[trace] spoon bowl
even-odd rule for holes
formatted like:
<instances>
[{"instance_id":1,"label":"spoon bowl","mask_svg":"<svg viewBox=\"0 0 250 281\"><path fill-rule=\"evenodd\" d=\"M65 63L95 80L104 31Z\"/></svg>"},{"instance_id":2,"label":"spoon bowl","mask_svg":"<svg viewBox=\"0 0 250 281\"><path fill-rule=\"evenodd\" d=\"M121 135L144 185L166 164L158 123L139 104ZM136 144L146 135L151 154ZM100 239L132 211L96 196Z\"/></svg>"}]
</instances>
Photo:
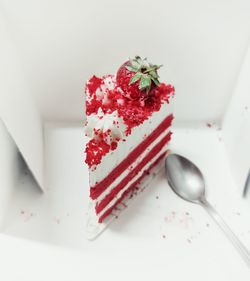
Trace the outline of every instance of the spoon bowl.
<instances>
[{"instance_id":1,"label":"spoon bowl","mask_svg":"<svg viewBox=\"0 0 250 281\"><path fill-rule=\"evenodd\" d=\"M199 203L204 199L205 193L205 182L202 174L198 167L192 163L186 158L182 156L175 154L170 154L166 159L165 163L166 171L166 176L169 184L175 193L184 199L191 202L195 203Z\"/></svg>"},{"instance_id":2,"label":"spoon bowl","mask_svg":"<svg viewBox=\"0 0 250 281\"><path fill-rule=\"evenodd\" d=\"M175 193L182 198L193 203L197 203L201 205L208 213L221 229L225 234L241 255L250 268L250 254L246 248L225 222L219 215L209 202L205 199L205 181L203 176L201 172L198 167L186 158L177 154L169 154L165 161L165 169L167 180L170 186Z\"/></svg>"}]
</instances>

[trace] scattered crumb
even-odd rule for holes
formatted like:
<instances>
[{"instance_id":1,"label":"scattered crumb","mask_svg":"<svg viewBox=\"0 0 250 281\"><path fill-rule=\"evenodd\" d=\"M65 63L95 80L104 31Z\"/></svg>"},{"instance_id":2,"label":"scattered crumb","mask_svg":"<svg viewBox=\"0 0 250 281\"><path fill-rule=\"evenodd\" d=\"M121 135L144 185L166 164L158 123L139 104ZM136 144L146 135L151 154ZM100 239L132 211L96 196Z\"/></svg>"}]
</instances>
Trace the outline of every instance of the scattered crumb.
<instances>
[{"instance_id":1,"label":"scattered crumb","mask_svg":"<svg viewBox=\"0 0 250 281\"><path fill-rule=\"evenodd\" d=\"M215 122L206 122L206 126L209 128L213 128L217 130L217 131L221 131L222 129L222 127Z\"/></svg>"},{"instance_id":2,"label":"scattered crumb","mask_svg":"<svg viewBox=\"0 0 250 281\"><path fill-rule=\"evenodd\" d=\"M24 222L26 222L30 220L31 218L35 216L35 213L29 211L25 211L23 208L21 211L20 209L20 213L22 217Z\"/></svg>"},{"instance_id":3,"label":"scattered crumb","mask_svg":"<svg viewBox=\"0 0 250 281\"><path fill-rule=\"evenodd\" d=\"M60 224L61 220L58 218L54 218L54 222L58 224Z\"/></svg>"},{"instance_id":4,"label":"scattered crumb","mask_svg":"<svg viewBox=\"0 0 250 281\"><path fill-rule=\"evenodd\" d=\"M123 202L120 204L123 205L124 208L127 208L127 205Z\"/></svg>"},{"instance_id":5,"label":"scattered crumb","mask_svg":"<svg viewBox=\"0 0 250 281\"><path fill-rule=\"evenodd\" d=\"M191 239L187 239L187 241L190 245L192 243Z\"/></svg>"},{"instance_id":6,"label":"scattered crumb","mask_svg":"<svg viewBox=\"0 0 250 281\"><path fill-rule=\"evenodd\" d=\"M159 196L156 196L156 199L159 199Z\"/></svg>"},{"instance_id":7,"label":"scattered crumb","mask_svg":"<svg viewBox=\"0 0 250 281\"><path fill-rule=\"evenodd\" d=\"M142 187L144 188L141 188L140 192L143 193L141 192L145 192L143 191L147 188L146 187Z\"/></svg>"},{"instance_id":8,"label":"scattered crumb","mask_svg":"<svg viewBox=\"0 0 250 281\"><path fill-rule=\"evenodd\" d=\"M209 227L211 225L208 223L207 222L206 227Z\"/></svg>"},{"instance_id":9,"label":"scattered crumb","mask_svg":"<svg viewBox=\"0 0 250 281\"><path fill-rule=\"evenodd\" d=\"M165 223L169 224L171 223L179 227L186 229L188 229L193 222L193 218L190 216L188 212L175 212L173 211L166 216L164 218Z\"/></svg>"},{"instance_id":10,"label":"scattered crumb","mask_svg":"<svg viewBox=\"0 0 250 281\"><path fill-rule=\"evenodd\" d=\"M132 171L134 167L132 166L131 166L127 169L130 171Z\"/></svg>"},{"instance_id":11,"label":"scattered crumb","mask_svg":"<svg viewBox=\"0 0 250 281\"><path fill-rule=\"evenodd\" d=\"M244 109L247 110L248 110L248 106L245 106Z\"/></svg>"},{"instance_id":12,"label":"scattered crumb","mask_svg":"<svg viewBox=\"0 0 250 281\"><path fill-rule=\"evenodd\" d=\"M166 235L164 233L162 236L163 239L166 239Z\"/></svg>"},{"instance_id":13,"label":"scattered crumb","mask_svg":"<svg viewBox=\"0 0 250 281\"><path fill-rule=\"evenodd\" d=\"M118 219L118 216L116 214L115 219Z\"/></svg>"}]
</instances>

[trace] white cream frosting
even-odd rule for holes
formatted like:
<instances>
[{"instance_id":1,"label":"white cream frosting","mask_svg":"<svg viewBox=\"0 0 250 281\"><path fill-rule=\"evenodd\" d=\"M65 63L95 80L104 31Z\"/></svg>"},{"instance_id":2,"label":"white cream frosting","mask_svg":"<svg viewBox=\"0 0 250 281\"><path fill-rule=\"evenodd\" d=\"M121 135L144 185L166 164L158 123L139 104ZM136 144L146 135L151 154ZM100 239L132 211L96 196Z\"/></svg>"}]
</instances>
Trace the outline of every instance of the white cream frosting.
<instances>
[{"instance_id":1,"label":"white cream frosting","mask_svg":"<svg viewBox=\"0 0 250 281\"><path fill-rule=\"evenodd\" d=\"M118 139L123 139L125 136L126 126L122 118L119 117L117 111L111 112L113 113L106 113L105 115L101 108L99 108L98 113L87 116L87 119L85 127L85 132L87 136L91 138L97 137L99 136L95 134L95 130L101 133L107 133L107 136L105 140L110 144L112 141L116 141Z\"/></svg>"}]
</instances>

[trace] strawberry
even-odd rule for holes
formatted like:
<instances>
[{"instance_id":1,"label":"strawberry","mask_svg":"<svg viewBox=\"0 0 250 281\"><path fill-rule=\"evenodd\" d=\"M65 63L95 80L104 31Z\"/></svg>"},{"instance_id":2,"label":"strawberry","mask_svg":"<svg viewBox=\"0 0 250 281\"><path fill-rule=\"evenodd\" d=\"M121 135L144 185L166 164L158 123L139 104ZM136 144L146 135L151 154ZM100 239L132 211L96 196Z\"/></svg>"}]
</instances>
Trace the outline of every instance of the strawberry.
<instances>
[{"instance_id":1,"label":"strawberry","mask_svg":"<svg viewBox=\"0 0 250 281\"><path fill-rule=\"evenodd\" d=\"M161 66L148 63L146 58L142 60L138 55L133 59L131 59L123 64L119 69L116 76L117 84L123 91L126 97L133 100L137 100L139 99L143 100L148 98L152 92L153 89L160 84L158 79L159 77L157 71Z\"/></svg>"}]
</instances>

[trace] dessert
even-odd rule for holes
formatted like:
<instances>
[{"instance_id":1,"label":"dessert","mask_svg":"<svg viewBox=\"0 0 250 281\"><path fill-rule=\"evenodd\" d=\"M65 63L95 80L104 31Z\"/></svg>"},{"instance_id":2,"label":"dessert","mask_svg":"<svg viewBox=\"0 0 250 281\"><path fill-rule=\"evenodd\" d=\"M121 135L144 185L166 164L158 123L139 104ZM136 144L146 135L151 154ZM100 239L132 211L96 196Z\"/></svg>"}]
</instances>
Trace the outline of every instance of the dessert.
<instances>
[{"instance_id":1,"label":"dessert","mask_svg":"<svg viewBox=\"0 0 250 281\"><path fill-rule=\"evenodd\" d=\"M158 165L167 153L167 145L171 137L170 127L173 119L170 102L174 94L174 87L169 84L161 83L159 79L158 70L161 66L152 64L138 56L125 62L119 69L115 75L106 75L101 77L93 76L87 81L85 89L86 101L86 116L85 133L89 140L85 148L86 160L89 170L90 195L95 215L99 224L108 222L113 213L125 199L131 197L131 193L142 183L145 177L153 178L149 172Z\"/></svg>"}]
</instances>

